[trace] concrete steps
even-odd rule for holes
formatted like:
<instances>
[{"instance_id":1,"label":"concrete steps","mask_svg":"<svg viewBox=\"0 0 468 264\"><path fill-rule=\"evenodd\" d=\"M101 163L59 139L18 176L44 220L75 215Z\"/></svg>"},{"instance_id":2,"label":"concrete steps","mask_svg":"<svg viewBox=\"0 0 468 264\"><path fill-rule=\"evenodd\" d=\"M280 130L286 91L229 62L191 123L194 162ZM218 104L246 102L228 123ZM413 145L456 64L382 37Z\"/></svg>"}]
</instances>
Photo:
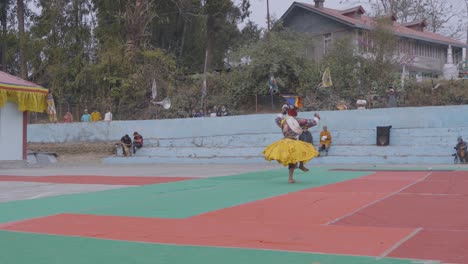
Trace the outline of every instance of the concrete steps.
<instances>
[{"instance_id":1,"label":"concrete steps","mask_svg":"<svg viewBox=\"0 0 468 264\"><path fill-rule=\"evenodd\" d=\"M230 156L218 157L165 157L143 156L136 156L132 157L109 157L104 159L103 162L107 164L175 164L179 163L198 164L259 164L267 162L262 156L228 157ZM330 156L318 157L312 160L309 164L313 165L324 164L453 164L453 157L449 156L429 156L414 155L410 156L390 156L386 157L382 156ZM272 163L276 163L274 160Z\"/></svg>"},{"instance_id":2,"label":"concrete steps","mask_svg":"<svg viewBox=\"0 0 468 264\"><path fill-rule=\"evenodd\" d=\"M393 156L410 156L414 155L429 156L449 156L454 152L448 147L443 145L423 146L414 146L410 145L404 146L386 146L364 145L333 145L330 149L329 156L380 156L384 157ZM253 147L149 147L151 148L146 147L138 150L136 156L163 157L177 157L200 158L227 157L247 157L262 156L262 153L265 147L261 146L262 147L251 146Z\"/></svg>"},{"instance_id":3,"label":"concrete steps","mask_svg":"<svg viewBox=\"0 0 468 264\"><path fill-rule=\"evenodd\" d=\"M311 164L445 164L452 164L456 138L468 131L468 127L440 128L392 128L390 132L390 146L376 146L376 129L343 129L331 130L333 142L328 156L323 156L313 160ZM146 138L144 147L138 151L134 157L111 157L104 159L104 163L264 163L263 151L266 146L282 138L282 133L277 132L273 133L249 133L230 135L220 135L171 138ZM311 129L314 140L314 147L318 147L319 130Z\"/></svg>"},{"instance_id":4,"label":"concrete steps","mask_svg":"<svg viewBox=\"0 0 468 264\"><path fill-rule=\"evenodd\" d=\"M410 145L402 146L349 145L333 145L329 152L328 156L322 156L313 160L310 164L354 164L358 163L369 164L453 164L452 149L444 145L422 146L414 146ZM202 163L262 163L266 162L262 154L264 147L256 147L251 147L146 147L139 150L135 156L131 157L111 157L104 159L104 163Z\"/></svg>"},{"instance_id":5,"label":"concrete steps","mask_svg":"<svg viewBox=\"0 0 468 264\"><path fill-rule=\"evenodd\" d=\"M54 124L42 124L28 125L28 142L41 143L86 142L116 142L124 135L138 131L144 136L145 144L135 157L111 157L104 159L104 163L265 163L261 153L266 146L283 137L274 120L277 114L253 114L213 118L187 118L156 120L133 120L105 122ZM315 145L318 145L319 134L323 126L327 125L333 137L332 147L328 156L315 159L311 163L330 164L422 164L426 163L443 164L453 164L453 159L451 155L458 135L468 139L468 120L464 114L468 111L468 105L458 105L454 106L406 107L340 111L320 111L321 119L320 125L311 129ZM390 146L380 147L376 146L376 127L391 125ZM313 118L314 112L299 112L299 118Z\"/></svg>"},{"instance_id":6,"label":"concrete steps","mask_svg":"<svg viewBox=\"0 0 468 264\"><path fill-rule=\"evenodd\" d=\"M281 132L273 133L249 133L238 135L217 135L206 137L165 138L145 138L145 147L239 147L266 146L273 142L282 138ZM468 137L468 131L463 128L423 128L401 129L391 129L390 136L390 141L391 145L426 145L429 143L432 145L454 145L458 136L466 134ZM332 130L333 145L376 145L376 129L356 129L350 130L346 130ZM320 131L311 130L314 140L314 144L318 144Z\"/></svg>"}]
</instances>

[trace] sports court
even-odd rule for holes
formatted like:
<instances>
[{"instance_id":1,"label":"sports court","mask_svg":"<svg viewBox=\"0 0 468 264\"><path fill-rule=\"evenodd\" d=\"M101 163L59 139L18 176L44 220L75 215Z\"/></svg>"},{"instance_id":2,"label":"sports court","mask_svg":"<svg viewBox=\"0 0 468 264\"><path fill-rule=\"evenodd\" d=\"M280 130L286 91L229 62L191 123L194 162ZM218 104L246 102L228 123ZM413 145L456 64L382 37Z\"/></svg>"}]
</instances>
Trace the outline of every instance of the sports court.
<instances>
[{"instance_id":1,"label":"sports court","mask_svg":"<svg viewBox=\"0 0 468 264\"><path fill-rule=\"evenodd\" d=\"M296 172L297 184L287 184L287 169L278 167L242 170L226 168L223 173L203 173L199 167L167 170L154 170L142 176L127 174L130 170L121 170L118 175L102 172L98 174L68 172L61 174L4 172L0 176L0 263L17 264L36 263L208 263L254 263L263 264L288 263L329 264L371 263L468 263L468 171L458 167L436 169L400 167L315 166L308 172Z\"/></svg>"}]
</instances>

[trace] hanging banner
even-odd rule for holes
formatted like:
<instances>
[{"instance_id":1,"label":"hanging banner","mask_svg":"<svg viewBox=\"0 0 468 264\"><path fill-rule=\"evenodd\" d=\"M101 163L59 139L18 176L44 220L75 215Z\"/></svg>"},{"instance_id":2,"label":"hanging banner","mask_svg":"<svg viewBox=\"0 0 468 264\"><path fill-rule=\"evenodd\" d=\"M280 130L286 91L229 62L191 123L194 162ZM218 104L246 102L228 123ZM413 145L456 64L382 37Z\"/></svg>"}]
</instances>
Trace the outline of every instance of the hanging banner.
<instances>
[{"instance_id":1,"label":"hanging banner","mask_svg":"<svg viewBox=\"0 0 468 264\"><path fill-rule=\"evenodd\" d=\"M276 79L275 80L274 76L271 76L268 82L269 92L272 93L279 93L279 91Z\"/></svg>"},{"instance_id":2,"label":"hanging banner","mask_svg":"<svg viewBox=\"0 0 468 264\"><path fill-rule=\"evenodd\" d=\"M300 96L292 95L280 95L287 101L288 105L293 106L297 108L301 108L303 106L302 102L302 98Z\"/></svg>"},{"instance_id":3,"label":"hanging banner","mask_svg":"<svg viewBox=\"0 0 468 264\"><path fill-rule=\"evenodd\" d=\"M54 101L53 96L51 93L49 93L46 98L48 109L47 108L49 119L50 122L55 123L57 122L57 115Z\"/></svg>"},{"instance_id":4,"label":"hanging banner","mask_svg":"<svg viewBox=\"0 0 468 264\"><path fill-rule=\"evenodd\" d=\"M155 79L153 79L152 86L152 100L155 101L157 96L157 87Z\"/></svg>"},{"instance_id":5,"label":"hanging banner","mask_svg":"<svg viewBox=\"0 0 468 264\"><path fill-rule=\"evenodd\" d=\"M332 82L330 69L331 68L327 67L324 72L322 78L322 87L323 87L327 88L332 86L333 84Z\"/></svg>"}]
</instances>

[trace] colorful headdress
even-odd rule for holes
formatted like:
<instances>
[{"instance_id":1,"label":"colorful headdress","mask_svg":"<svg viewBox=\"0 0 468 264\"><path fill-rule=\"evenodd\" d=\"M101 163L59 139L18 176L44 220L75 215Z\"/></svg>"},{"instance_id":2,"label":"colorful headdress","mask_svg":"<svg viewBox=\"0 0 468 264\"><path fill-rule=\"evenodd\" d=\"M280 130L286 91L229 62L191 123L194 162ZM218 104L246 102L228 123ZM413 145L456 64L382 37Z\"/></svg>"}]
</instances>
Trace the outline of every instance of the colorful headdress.
<instances>
[{"instance_id":1,"label":"colorful headdress","mask_svg":"<svg viewBox=\"0 0 468 264\"><path fill-rule=\"evenodd\" d=\"M296 117L297 115L297 111L293 108L288 110L288 115L291 116Z\"/></svg>"}]
</instances>

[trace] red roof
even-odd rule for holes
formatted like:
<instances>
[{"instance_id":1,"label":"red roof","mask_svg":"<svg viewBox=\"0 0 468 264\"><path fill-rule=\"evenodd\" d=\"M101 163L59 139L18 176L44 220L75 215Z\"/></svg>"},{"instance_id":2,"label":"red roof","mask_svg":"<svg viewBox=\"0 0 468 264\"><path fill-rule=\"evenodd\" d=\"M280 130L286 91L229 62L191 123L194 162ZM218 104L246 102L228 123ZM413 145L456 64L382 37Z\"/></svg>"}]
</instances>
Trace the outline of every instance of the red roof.
<instances>
[{"instance_id":1,"label":"red roof","mask_svg":"<svg viewBox=\"0 0 468 264\"><path fill-rule=\"evenodd\" d=\"M0 83L8 84L12 85L25 86L33 87L42 88L42 87L38 85L9 74L2 71L0 71Z\"/></svg>"},{"instance_id":2,"label":"red roof","mask_svg":"<svg viewBox=\"0 0 468 264\"><path fill-rule=\"evenodd\" d=\"M373 29L376 25L376 21L371 17L364 15L359 16L361 17L351 17L342 15L348 13L352 10L358 10L363 9L359 6L345 10L339 10L327 8L317 8L311 4L294 2L292 6L297 5L302 7L306 9L332 18L354 27L369 29ZM412 38L426 41L430 42L434 42L459 47L467 47L467 44L462 42L439 34L426 31L420 31L409 28L404 25L397 22L393 22L393 29L396 34L403 37ZM288 11L292 9L290 8Z\"/></svg>"}]
</instances>

